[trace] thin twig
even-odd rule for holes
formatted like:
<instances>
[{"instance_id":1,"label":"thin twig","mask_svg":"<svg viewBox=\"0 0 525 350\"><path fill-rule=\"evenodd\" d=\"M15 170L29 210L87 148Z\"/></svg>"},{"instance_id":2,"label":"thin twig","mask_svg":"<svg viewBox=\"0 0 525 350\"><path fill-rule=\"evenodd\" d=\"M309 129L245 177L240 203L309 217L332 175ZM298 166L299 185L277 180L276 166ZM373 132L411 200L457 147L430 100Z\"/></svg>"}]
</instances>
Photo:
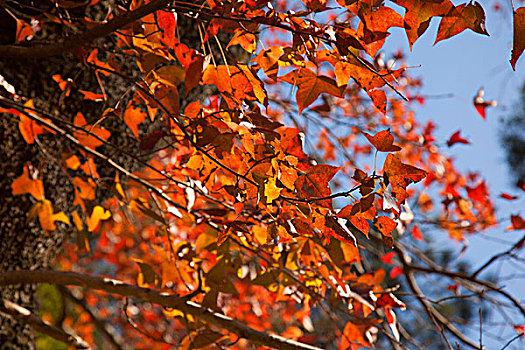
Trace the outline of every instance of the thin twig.
<instances>
[{"instance_id":1,"label":"thin twig","mask_svg":"<svg viewBox=\"0 0 525 350\"><path fill-rule=\"evenodd\" d=\"M507 342L503 348L500 349L503 350L507 348L507 347L511 345L511 343L518 339L522 336L524 336L525 333L521 332L523 333L521 333L517 335Z\"/></svg>"},{"instance_id":2,"label":"thin twig","mask_svg":"<svg viewBox=\"0 0 525 350\"><path fill-rule=\"evenodd\" d=\"M413 273L414 269L410 262L410 258L405 251L403 246L399 242L395 242L393 247L398 256L399 259L403 266L406 279L410 288L417 298L420 303L426 311L428 315L434 322L438 322L451 333L464 343L475 349L479 349L476 343L468 338L459 330L444 316L440 313L427 301L417 283ZM448 346L453 349L443 333L442 327L438 326L438 329Z\"/></svg>"}]
</instances>

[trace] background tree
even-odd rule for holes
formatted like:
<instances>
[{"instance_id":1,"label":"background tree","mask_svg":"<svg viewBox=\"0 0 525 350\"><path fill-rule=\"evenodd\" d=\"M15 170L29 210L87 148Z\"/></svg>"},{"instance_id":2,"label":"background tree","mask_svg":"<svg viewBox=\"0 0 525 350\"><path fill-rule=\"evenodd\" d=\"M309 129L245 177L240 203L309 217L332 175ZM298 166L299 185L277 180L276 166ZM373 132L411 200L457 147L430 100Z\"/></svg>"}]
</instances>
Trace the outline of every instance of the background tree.
<instances>
[{"instance_id":1,"label":"background tree","mask_svg":"<svg viewBox=\"0 0 525 350\"><path fill-rule=\"evenodd\" d=\"M418 123L411 105L424 97L418 95L419 83L403 65L402 53L385 59L379 52L391 27L404 27L411 45L424 33L432 17L441 18L437 41L448 38L468 28L485 35L483 8L477 2L455 6L448 1L423 3L419 13L411 2L394 1L407 10L403 16L381 2L337 2L335 11L323 1L305 2L298 11L289 11L290 4L261 1L188 3L156 0L148 2L54 2L38 7L29 2L6 2L3 15L16 24L15 43L0 46L4 92L0 100L3 110L4 193L11 193L3 207L0 286L8 286L2 293L0 336L8 348L34 347L31 328L73 346L125 347L246 348L251 344L286 349L385 347L437 348L436 335L444 348L451 348L456 340L475 349L483 346L468 334L473 318L469 302L491 303L501 309L508 327L515 327L520 337L525 313L520 301L481 274L502 256L521 261L516 254L523 247L523 238L473 272L444 254L438 259L420 242L430 229L446 232L458 242L497 224L487 187L480 174L460 174L432 136L435 125ZM516 33L511 60L513 67L523 50L523 39ZM43 282L53 284L39 290L44 307L38 315L33 285ZM515 33L523 32L523 7L515 11ZM510 229L523 229L523 219L515 214ZM53 258L55 271L44 270ZM125 282L103 279L97 275L111 276ZM458 134L447 143L462 142ZM311 19L320 12L325 21ZM46 337L41 343L54 348ZM66 284L85 289L65 289Z\"/></svg>"},{"instance_id":2,"label":"background tree","mask_svg":"<svg viewBox=\"0 0 525 350\"><path fill-rule=\"evenodd\" d=\"M521 92L522 98L518 107L516 115L504 120L501 130L501 141L506 154L506 158L509 170L516 180L525 179L525 118L524 114L525 108L525 85L524 85Z\"/></svg>"}]
</instances>

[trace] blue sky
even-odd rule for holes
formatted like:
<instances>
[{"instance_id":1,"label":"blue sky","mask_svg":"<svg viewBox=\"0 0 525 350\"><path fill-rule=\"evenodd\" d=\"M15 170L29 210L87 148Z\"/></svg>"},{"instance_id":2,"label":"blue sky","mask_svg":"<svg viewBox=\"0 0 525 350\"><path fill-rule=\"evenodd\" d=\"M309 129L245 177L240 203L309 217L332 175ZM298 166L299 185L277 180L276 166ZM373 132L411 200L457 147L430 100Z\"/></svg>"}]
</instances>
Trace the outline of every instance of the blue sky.
<instances>
[{"instance_id":1,"label":"blue sky","mask_svg":"<svg viewBox=\"0 0 525 350\"><path fill-rule=\"evenodd\" d=\"M436 133L437 142L444 143L456 130L461 130L461 135L471 141L470 145L457 144L449 149L448 153L456 158L455 165L461 170L476 171L481 173L486 180L497 208L497 218L507 218L512 214L523 212L525 197L514 185L510 178L498 137L502 119L510 117L516 111L521 87L525 80L525 60L523 56L518 62L514 73L509 63L512 44L512 24L510 3L501 3L502 9L498 13L492 10L492 1L482 1L482 5L485 9L487 18L486 24L490 37L480 35L468 30L455 37L441 42L433 46L439 21L433 20L429 29L415 44L411 53L403 29L393 29L385 47L387 55L401 48L406 55L405 58L409 66L413 66L411 74L422 77L423 83L422 95L452 94L453 97L427 100L423 106L417 108L416 116L421 121L431 119L439 126ZM469 237L469 247L464 256L475 266L479 266L491 256L509 248L508 244L500 243L500 240L512 242L517 240L523 235L523 231L505 232L505 228L511 224L508 220L502 222L498 227L487 232ZM473 98L480 87L485 87L485 100L498 100L499 106L487 109L487 119L483 120L475 110L473 104ZM515 279L507 283L506 288L522 300L525 299L525 279ZM513 272L519 273L518 268L508 264L498 268L497 263L492 271L507 275ZM519 195L521 199L511 202L499 198L501 191ZM488 344L497 348L501 348L503 344ZM520 346L520 342L515 342L514 348ZM523 323L522 319L516 319L516 323ZM445 236L437 239L446 240ZM449 245L455 244L448 240Z\"/></svg>"}]
</instances>

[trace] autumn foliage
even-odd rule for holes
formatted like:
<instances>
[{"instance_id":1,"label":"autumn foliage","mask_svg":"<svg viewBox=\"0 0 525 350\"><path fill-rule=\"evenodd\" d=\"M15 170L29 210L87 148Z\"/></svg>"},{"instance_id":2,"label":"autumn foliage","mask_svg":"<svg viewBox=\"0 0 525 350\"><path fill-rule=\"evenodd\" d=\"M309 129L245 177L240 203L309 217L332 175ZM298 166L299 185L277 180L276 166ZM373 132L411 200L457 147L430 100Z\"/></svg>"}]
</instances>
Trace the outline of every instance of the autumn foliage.
<instances>
[{"instance_id":1,"label":"autumn foliage","mask_svg":"<svg viewBox=\"0 0 525 350\"><path fill-rule=\"evenodd\" d=\"M240 349L266 345L256 330L298 342L284 346L350 349L376 346L378 330L382 341L405 343L407 337L400 334L399 319L407 306L396 292L399 283L409 286L403 290L428 303L413 284L416 262L409 260L406 246L426 238L425 229L437 228L457 242L465 242L469 235L498 225L489 188L481 174L459 172L443 144L470 143L457 131L447 140L435 140L433 122L421 123L414 115L413 104L425 101L417 92L421 83L403 63L403 53L397 53L388 64L377 61L392 26L404 28L411 47L426 31L431 19L440 20L436 43L470 29L473 35L487 35L483 5L475 1L454 6L451 1L393 0L394 5L380 1L321 1L286 2L209 0L199 5L178 1L132 1L108 11L107 21L96 23L86 17L81 24L89 31L152 4L159 7L110 32L112 47L85 42L69 51L100 81L99 91L85 91L70 75L48 77L65 103L73 93L106 106L97 119L88 119L81 110L72 116L50 115L25 96L2 96L2 112L15 118L24 141L37 147L40 137L62 138L70 144L70 152L60 154L58 160L75 192L69 211L58 211L46 196L45 180L35 164L28 163L12 181L12 194L32 196L34 204L26 215L48 233L66 225L75 232L56 261L57 270L108 276L137 286L163 292L245 325L254 333L243 333L212 319L199 319L199 313L125 298L125 307L106 294L85 290L84 301L112 324L130 348L219 348ZM89 344L103 344L108 340L95 331L91 317L79 307L62 321ZM514 42L510 62L514 68L525 46L525 7L514 11ZM17 47L31 48L34 27L20 17L16 44L0 50L3 56L17 56ZM197 43L182 42L178 33L178 21L182 16L193 20L202 40ZM112 96L103 83L114 76L130 84L124 96ZM443 328L456 339L465 341L428 308L429 327ZM130 151L112 143L116 133L125 134L136 146ZM133 158L139 171L128 169L113 159L116 154ZM523 214L515 214L507 230L525 230ZM50 13L38 19L41 27L63 21ZM77 2L57 1L55 5L65 13ZM133 78L120 70L122 61L134 66ZM517 188L515 193L500 195L508 201L523 193ZM102 169L111 168L111 179L100 175ZM119 122L120 130L109 125L111 119ZM95 0L81 6L101 6ZM111 194L102 202L100 191ZM448 275L462 283L467 279Z\"/></svg>"}]
</instances>

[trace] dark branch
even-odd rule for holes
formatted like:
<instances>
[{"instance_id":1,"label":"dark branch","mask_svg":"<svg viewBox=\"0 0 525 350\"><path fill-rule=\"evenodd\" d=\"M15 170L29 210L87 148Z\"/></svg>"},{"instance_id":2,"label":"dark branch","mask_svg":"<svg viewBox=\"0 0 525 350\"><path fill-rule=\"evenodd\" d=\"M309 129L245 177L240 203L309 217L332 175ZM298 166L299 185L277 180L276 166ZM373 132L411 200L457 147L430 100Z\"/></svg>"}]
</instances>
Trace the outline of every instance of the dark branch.
<instances>
[{"instance_id":1,"label":"dark branch","mask_svg":"<svg viewBox=\"0 0 525 350\"><path fill-rule=\"evenodd\" d=\"M5 299L0 299L0 313L7 314L28 325L37 331L78 349L89 349L89 345L82 339L75 335L72 335L57 327L51 325L45 322L29 310L17 304Z\"/></svg>"},{"instance_id":2,"label":"dark branch","mask_svg":"<svg viewBox=\"0 0 525 350\"><path fill-rule=\"evenodd\" d=\"M59 55L73 50L93 41L98 38L104 37L109 35L121 28L149 14L164 8L173 1L171 0L155 0L133 11L129 11L122 15L114 18L108 22L97 26L80 34L68 37L61 41L53 44L46 44L34 43L30 46L10 45L0 46L0 57L11 58L41 58Z\"/></svg>"},{"instance_id":3,"label":"dark branch","mask_svg":"<svg viewBox=\"0 0 525 350\"><path fill-rule=\"evenodd\" d=\"M397 254L402 265L408 285L411 290L427 313L431 320L438 323L464 343L475 349L479 349L478 345L468 338L458 329L444 316L430 304L417 284L414 274L414 266L410 264L410 258L405 251L403 246L397 242L394 245L394 249ZM443 332L440 326L436 325L449 346L448 341L444 336Z\"/></svg>"},{"instance_id":4,"label":"dark branch","mask_svg":"<svg viewBox=\"0 0 525 350\"><path fill-rule=\"evenodd\" d=\"M110 293L133 298L170 308L174 308L228 331L248 340L253 343L286 350L322 350L317 347L287 339L279 336L256 330L239 321L204 307L199 304L171 294L159 292L152 289L138 287L116 280L108 278L95 277L73 272L54 271L44 270L36 271L18 270L5 272L0 275L0 286L22 284L48 283L58 285L70 285L81 286L89 289L105 291Z\"/></svg>"}]
</instances>

